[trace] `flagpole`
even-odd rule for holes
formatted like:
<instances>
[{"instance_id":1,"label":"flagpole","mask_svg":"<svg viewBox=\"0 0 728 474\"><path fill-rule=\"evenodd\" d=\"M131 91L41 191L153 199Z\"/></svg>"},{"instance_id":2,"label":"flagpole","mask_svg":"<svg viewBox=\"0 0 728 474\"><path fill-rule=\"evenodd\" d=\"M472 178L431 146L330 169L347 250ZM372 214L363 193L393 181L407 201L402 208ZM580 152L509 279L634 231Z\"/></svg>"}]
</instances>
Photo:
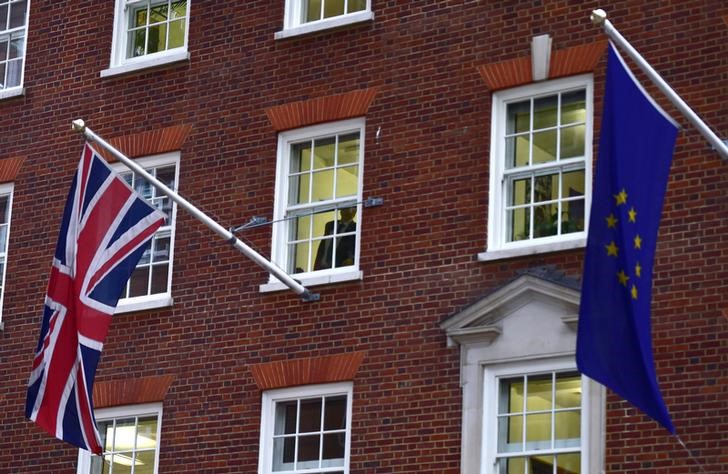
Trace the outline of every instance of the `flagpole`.
<instances>
[{"instance_id":1,"label":"flagpole","mask_svg":"<svg viewBox=\"0 0 728 474\"><path fill-rule=\"evenodd\" d=\"M707 125L668 84L651 66L640 54L619 32L607 18L606 12L600 8L592 12L590 18L594 25L602 27L606 35L632 58L640 68L667 97L671 102L698 130L703 136L722 157L728 160L728 144L719 138Z\"/></svg>"},{"instance_id":2,"label":"flagpole","mask_svg":"<svg viewBox=\"0 0 728 474\"><path fill-rule=\"evenodd\" d=\"M319 300L321 295L312 293L280 268L262 256L239 239L231 232L223 227L184 198L151 175L139 165L111 145L91 130L86 127L83 120L77 119L72 122L73 130L80 132L88 139L102 146L128 167L143 177L159 190L230 244L278 279L301 297L303 301L310 302Z\"/></svg>"}]
</instances>

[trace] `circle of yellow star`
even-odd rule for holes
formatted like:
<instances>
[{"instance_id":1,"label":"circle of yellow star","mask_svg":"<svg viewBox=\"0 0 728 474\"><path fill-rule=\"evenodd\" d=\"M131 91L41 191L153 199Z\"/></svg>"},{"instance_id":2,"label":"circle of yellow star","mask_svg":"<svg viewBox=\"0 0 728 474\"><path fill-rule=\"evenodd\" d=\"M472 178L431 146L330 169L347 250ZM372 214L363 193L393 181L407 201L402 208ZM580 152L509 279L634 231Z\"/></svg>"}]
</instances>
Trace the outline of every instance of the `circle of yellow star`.
<instances>
[{"instance_id":1,"label":"circle of yellow star","mask_svg":"<svg viewBox=\"0 0 728 474\"><path fill-rule=\"evenodd\" d=\"M620 270L617 274L620 284L621 284L626 287L627 285L627 281L629 280L629 276L622 270Z\"/></svg>"},{"instance_id":2,"label":"circle of yellow star","mask_svg":"<svg viewBox=\"0 0 728 474\"><path fill-rule=\"evenodd\" d=\"M607 251L607 255L617 257L618 255L618 248L614 241L611 241L608 245L604 245Z\"/></svg>"},{"instance_id":3,"label":"circle of yellow star","mask_svg":"<svg viewBox=\"0 0 728 474\"><path fill-rule=\"evenodd\" d=\"M631 288L631 294L632 298L636 300L638 297L638 291L636 287L637 286L633 284Z\"/></svg>"},{"instance_id":4,"label":"circle of yellow star","mask_svg":"<svg viewBox=\"0 0 728 474\"><path fill-rule=\"evenodd\" d=\"M614 216L613 212L612 214L611 212L609 216L604 219L606 219L608 228L616 228L616 224L619 220Z\"/></svg>"},{"instance_id":5,"label":"circle of yellow star","mask_svg":"<svg viewBox=\"0 0 728 474\"><path fill-rule=\"evenodd\" d=\"M628 195L627 194L625 189L622 189L618 194L614 195L613 195L616 201L616 205L618 206L626 203Z\"/></svg>"},{"instance_id":6,"label":"circle of yellow star","mask_svg":"<svg viewBox=\"0 0 728 474\"><path fill-rule=\"evenodd\" d=\"M635 274L637 277L641 277L641 272L642 268L638 261L635 266Z\"/></svg>"},{"instance_id":7,"label":"circle of yellow star","mask_svg":"<svg viewBox=\"0 0 728 474\"><path fill-rule=\"evenodd\" d=\"M637 249L641 249L641 245L642 241L641 237L638 235L637 234L634 238L634 247Z\"/></svg>"},{"instance_id":8,"label":"circle of yellow star","mask_svg":"<svg viewBox=\"0 0 728 474\"><path fill-rule=\"evenodd\" d=\"M636 211L633 206L628 212L629 218L629 222L636 222L636 219L637 211Z\"/></svg>"}]
</instances>

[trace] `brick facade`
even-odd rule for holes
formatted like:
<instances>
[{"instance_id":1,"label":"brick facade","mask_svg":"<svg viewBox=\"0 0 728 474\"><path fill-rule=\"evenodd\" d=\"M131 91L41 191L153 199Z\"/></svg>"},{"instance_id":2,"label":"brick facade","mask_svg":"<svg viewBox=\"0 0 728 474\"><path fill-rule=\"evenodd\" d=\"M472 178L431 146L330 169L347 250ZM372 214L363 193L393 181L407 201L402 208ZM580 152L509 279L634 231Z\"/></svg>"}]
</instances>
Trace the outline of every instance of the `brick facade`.
<instances>
[{"instance_id":1,"label":"brick facade","mask_svg":"<svg viewBox=\"0 0 728 474\"><path fill-rule=\"evenodd\" d=\"M116 143L134 156L173 150L181 151L179 187L181 194L226 226L240 225L254 216L273 216L278 131L346 116L366 116L363 197L383 197L385 205L365 209L360 217L362 280L311 288L322 295L319 302L303 303L291 292L259 293L269 275L181 210L178 214L171 307L114 316L97 373L98 394L126 390L118 400L164 400L159 473L257 473L262 388L276 368L310 371L287 376L284 386L320 380L352 380L354 389L350 473L459 473L462 417L458 351L448 347L439 323L532 266L551 265L569 276L580 276L583 249L486 262L475 259L486 246L492 84L483 70L507 63L530 73L530 39L545 32L553 36L552 75L594 71L596 145L604 77L603 34L588 21L589 7L576 0L521 2L422 0L416 2L372 1L373 21L276 41L283 24L284 1L191 1L188 61L110 78L98 76L110 63L114 2L31 0L24 95L0 101L0 174L15 183L0 343L0 472L76 473L77 450L51 438L24 418L25 393L63 202L82 147L81 137L69 130L77 117L104 138L120 137ZM728 218L728 166L650 85L646 87L684 127L678 139L657 250L653 302L654 353L661 386L679 433L708 472L728 472ZM667 1L654 6L645 2L619 0L608 5L611 21L721 137L728 137L728 7L720 0ZM610 392L607 403L605 471L678 474L699 471L692 460L664 430ZM271 228L259 227L240 234L255 248L270 256ZM287 115L297 103L311 115L307 120Z\"/></svg>"}]
</instances>

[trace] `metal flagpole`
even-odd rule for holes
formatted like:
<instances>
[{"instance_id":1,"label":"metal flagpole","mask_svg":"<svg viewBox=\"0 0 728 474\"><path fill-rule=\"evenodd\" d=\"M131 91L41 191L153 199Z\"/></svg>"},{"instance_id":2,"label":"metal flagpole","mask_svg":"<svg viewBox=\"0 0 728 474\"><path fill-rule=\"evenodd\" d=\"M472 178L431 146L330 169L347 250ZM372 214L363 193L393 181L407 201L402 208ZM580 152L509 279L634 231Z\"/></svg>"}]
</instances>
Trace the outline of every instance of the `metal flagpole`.
<instances>
[{"instance_id":1,"label":"metal flagpole","mask_svg":"<svg viewBox=\"0 0 728 474\"><path fill-rule=\"evenodd\" d=\"M703 136L722 157L728 160L728 144L719 138L705 123L664 80L639 53L619 32L606 17L608 16L603 9L598 9L593 11L590 17L591 21L597 26L601 26L608 37L628 54L651 80L698 130Z\"/></svg>"},{"instance_id":2,"label":"metal flagpole","mask_svg":"<svg viewBox=\"0 0 728 474\"><path fill-rule=\"evenodd\" d=\"M221 237L256 263L278 279L296 293L306 302L316 301L320 299L320 295L312 293L292 277L244 243L231 232L223 227L174 191L151 175L139 165L118 150L92 131L86 127L83 120L79 119L72 122L73 130L80 132L88 139L102 146L128 167L146 179L159 190Z\"/></svg>"}]
</instances>

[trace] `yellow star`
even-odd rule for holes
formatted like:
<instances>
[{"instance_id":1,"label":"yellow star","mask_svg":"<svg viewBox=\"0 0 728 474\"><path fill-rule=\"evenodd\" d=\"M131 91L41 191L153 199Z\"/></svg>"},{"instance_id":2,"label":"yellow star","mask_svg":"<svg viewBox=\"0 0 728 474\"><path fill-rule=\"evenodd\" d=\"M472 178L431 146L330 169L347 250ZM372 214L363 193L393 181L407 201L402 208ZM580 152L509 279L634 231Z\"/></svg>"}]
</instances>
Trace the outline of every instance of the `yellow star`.
<instances>
[{"instance_id":1,"label":"yellow star","mask_svg":"<svg viewBox=\"0 0 728 474\"><path fill-rule=\"evenodd\" d=\"M618 206L626 203L628 195L627 194L625 189L623 188L618 194L614 195L613 195L616 201L616 205Z\"/></svg>"},{"instance_id":2,"label":"yellow star","mask_svg":"<svg viewBox=\"0 0 728 474\"><path fill-rule=\"evenodd\" d=\"M618 255L618 248L615 243L614 241L611 241L609 245L605 245L605 247L607 251L607 255L617 257Z\"/></svg>"},{"instance_id":3,"label":"yellow star","mask_svg":"<svg viewBox=\"0 0 728 474\"><path fill-rule=\"evenodd\" d=\"M635 274L637 277L641 277L641 272L642 268L638 261L635 266Z\"/></svg>"},{"instance_id":4,"label":"yellow star","mask_svg":"<svg viewBox=\"0 0 728 474\"><path fill-rule=\"evenodd\" d=\"M629 280L629 276L626 274L625 274L623 270L620 270L617 274L620 284L621 284L626 287L627 285L627 281Z\"/></svg>"},{"instance_id":5,"label":"yellow star","mask_svg":"<svg viewBox=\"0 0 728 474\"><path fill-rule=\"evenodd\" d=\"M641 249L641 245L642 241L641 237L638 235L637 234L634 238L634 247L637 249Z\"/></svg>"},{"instance_id":6,"label":"yellow star","mask_svg":"<svg viewBox=\"0 0 728 474\"><path fill-rule=\"evenodd\" d=\"M631 294L632 298L636 300L638 297L638 292L636 286L636 285L633 284L631 290Z\"/></svg>"},{"instance_id":7,"label":"yellow star","mask_svg":"<svg viewBox=\"0 0 728 474\"><path fill-rule=\"evenodd\" d=\"M608 228L616 228L616 224L618 221L618 220L614 215L613 213L609 213L611 214L606 218Z\"/></svg>"},{"instance_id":8,"label":"yellow star","mask_svg":"<svg viewBox=\"0 0 728 474\"><path fill-rule=\"evenodd\" d=\"M636 219L637 211L636 211L633 206L628 212L630 222L636 222Z\"/></svg>"}]
</instances>

